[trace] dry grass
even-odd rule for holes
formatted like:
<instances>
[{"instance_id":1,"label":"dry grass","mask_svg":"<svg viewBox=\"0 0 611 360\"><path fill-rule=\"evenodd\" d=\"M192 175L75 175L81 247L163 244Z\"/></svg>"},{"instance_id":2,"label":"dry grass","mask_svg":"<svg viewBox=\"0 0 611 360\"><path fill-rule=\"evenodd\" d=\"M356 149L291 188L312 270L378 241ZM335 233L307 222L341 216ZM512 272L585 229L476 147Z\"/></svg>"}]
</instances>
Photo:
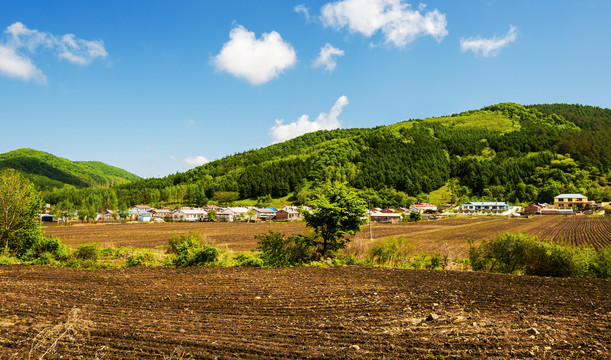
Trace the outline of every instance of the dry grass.
<instances>
[{"instance_id":1,"label":"dry grass","mask_svg":"<svg viewBox=\"0 0 611 360\"><path fill-rule=\"evenodd\" d=\"M92 321L81 319L81 310L77 308L73 308L70 312L66 321L50 327L46 328L36 335L32 342L28 355L28 359L41 359L50 354L55 354L62 346L79 348L82 343L90 337L90 331L95 327Z\"/></svg>"}]
</instances>

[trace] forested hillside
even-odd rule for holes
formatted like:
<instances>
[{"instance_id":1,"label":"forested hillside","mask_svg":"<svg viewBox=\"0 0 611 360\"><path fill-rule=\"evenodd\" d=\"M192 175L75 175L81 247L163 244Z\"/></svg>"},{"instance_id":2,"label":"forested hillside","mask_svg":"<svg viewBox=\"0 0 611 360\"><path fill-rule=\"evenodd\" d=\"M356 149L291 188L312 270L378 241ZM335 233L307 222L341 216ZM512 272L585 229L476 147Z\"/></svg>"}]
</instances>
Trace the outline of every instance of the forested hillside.
<instances>
[{"instance_id":1,"label":"forested hillside","mask_svg":"<svg viewBox=\"0 0 611 360\"><path fill-rule=\"evenodd\" d=\"M29 149L20 149L6 153L0 154L0 169L11 168L20 171L36 185L39 190L47 191L64 187L68 185L79 188L99 186L110 186L140 179L139 177L121 169L97 161L75 162L40 151Z\"/></svg>"},{"instance_id":2,"label":"forested hillside","mask_svg":"<svg viewBox=\"0 0 611 360\"><path fill-rule=\"evenodd\" d=\"M187 171L162 178L138 180L111 188L122 208L139 202L154 205L202 205L209 202L230 203L238 200L288 197L293 203L304 203L318 186L328 180L345 181L378 206L406 206L418 200L429 200L430 196L442 190L448 195L446 201L456 202L472 199L507 201L515 203L536 202L551 202L556 194L567 192L580 192L597 201L611 201L611 189L607 186L611 176L611 110L588 106L555 104L526 106L510 103L504 103L480 109L438 118L416 119L370 129L345 129L315 132L275 145L230 156ZM89 197L103 198L102 190L82 190L78 191L57 191L46 194L46 199L52 203L87 203Z\"/></svg>"}]
</instances>

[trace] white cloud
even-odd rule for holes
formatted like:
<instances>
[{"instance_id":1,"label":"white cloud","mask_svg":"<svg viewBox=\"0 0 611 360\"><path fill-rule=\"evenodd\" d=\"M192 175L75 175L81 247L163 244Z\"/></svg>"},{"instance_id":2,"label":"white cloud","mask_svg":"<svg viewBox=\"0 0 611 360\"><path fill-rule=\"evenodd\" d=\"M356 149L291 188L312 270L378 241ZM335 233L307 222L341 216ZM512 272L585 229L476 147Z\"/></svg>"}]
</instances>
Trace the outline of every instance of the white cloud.
<instances>
[{"instance_id":1,"label":"white cloud","mask_svg":"<svg viewBox=\"0 0 611 360\"><path fill-rule=\"evenodd\" d=\"M238 26L231 30L230 36L230 40L224 44L220 52L213 60L217 69L224 71L237 77L245 79L255 86L269 81L276 77L285 70L293 66L296 61L296 53L292 46L281 38L280 34L275 31L263 34L261 39L256 38L254 32L250 32L242 26Z\"/></svg>"},{"instance_id":2,"label":"white cloud","mask_svg":"<svg viewBox=\"0 0 611 360\"><path fill-rule=\"evenodd\" d=\"M507 34L503 37L498 37L496 36L490 39L484 39L479 37L475 38L461 39L460 44L463 52L469 50L476 54L486 57L493 57L497 55L503 47L507 46L510 43L514 42L517 36L517 28L511 24Z\"/></svg>"},{"instance_id":3,"label":"white cloud","mask_svg":"<svg viewBox=\"0 0 611 360\"><path fill-rule=\"evenodd\" d=\"M322 113L313 121L309 121L309 116L304 114L296 121L285 125L282 120L277 119L275 125L270 129L270 134L274 141L274 143L285 141L310 132L321 130L328 130L340 128L341 124L338 118L344 108L348 103L348 98L345 96L341 96L335 103L328 114Z\"/></svg>"},{"instance_id":4,"label":"white cloud","mask_svg":"<svg viewBox=\"0 0 611 360\"><path fill-rule=\"evenodd\" d=\"M448 34L445 15L436 10L424 12L426 6L420 5L417 10L412 9L411 5L400 0L344 0L325 4L321 10L321 21L326 26L332 27L338 30L347 27L351 33L357 32L369 38L380 30L384 35L385 43L392 43L398 47L403 47L420 36L430 35L439 41Z\"/></svg>"},{"instance_id":5,"label":"white cloud","mask_svg":"<svg viewBox=\"0 0 611 360\"><path fill-rule=\"evenodd\" d=\"M309 14L309 9L303 4L299 4L294 7L294 11L299 14L303 14L303 15L306 19L306 20L308 23L311 19L310 12Z\"/></svg>"},{"instance_id":6,"label":"white cloud","mask_svg":"<svg viewBox=\"0 0 611 360\"><path fill-rule=\"evenodd\" d=\"M42 71L35 66L30 56L35 54L39 48L43 48L55 51L57 56L74 64L86 65L98 57L106 57L107 53L102 41L92 41L80 39L72 34L58 36L33 29L29 29L19 21L4 29L4 37L0 43L0 73L10 77L19 78L25 81L35 80L40 83L46 83L46 78Z\"/></svg>"},{"instance_id":7,"label":"white cloud","mask_svg":"<svg viewBox=\"0 0 611 360\"><path fill-rule=\"evenodd\" d=\"M20 78L25 81L35 80L37 82L42 84L46 83L46 77L32 62L29 58L23 57L17 54L14 49L0 44L0 73L6 76L16 78Z\"/></svg>"},{"instance_id":8,"label":"white cloud","mask_svg":"<svg viewBox=\"0 0 611 360\"><path fill-rule=\"evenodd\" d=\"M344 51L340 49L334 47L327 42L324 47L321 48L320 52L318 57L314 63L314 67L322 67L324 66L327 71L332 72L336 66L336 62L333 56L344 56Z\"/></svg>"},{"instance_id":9,"label":"white cloud","mask_svg":"<svg viewBox=\"0 0 611 360\"><path fill-rule=\"evenodd\" d=\"M209 162L208 159L203 156L199 155L197 156L190 156L184 159L183 161L188 164L194 166L200 166L204 164Z\"/></svg>"}]
</instances>

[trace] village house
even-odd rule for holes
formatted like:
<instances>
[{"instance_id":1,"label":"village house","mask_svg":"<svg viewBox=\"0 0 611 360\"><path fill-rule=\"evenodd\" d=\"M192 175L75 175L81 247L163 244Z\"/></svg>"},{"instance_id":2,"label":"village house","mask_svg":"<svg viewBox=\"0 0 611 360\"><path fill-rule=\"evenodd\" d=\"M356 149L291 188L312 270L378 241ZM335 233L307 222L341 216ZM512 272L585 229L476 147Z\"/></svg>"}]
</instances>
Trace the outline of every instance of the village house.
<instances>
[{"instance_id":1,"label":"village house","mask_svg":"<svg viewBox=\"0 0 611 360\"><path fill-rule=\"evenodd\" d=\"M130 221L147 221L146 219L147 217L150 222L151 215L147 210L151 209L150 207L146 207L146 208L140 206L136 206L131 208L128 212L128 216ZM143 220L138 220L141 216Z\"/></svg>"},{"instance_id":2,"label":"village house","mask_svg":"<svg viewBox=\"0 0 611 360\"><path fill-rule=\"evenodd\" d=\"M422 203L417 203L409 207L410 212L413 211L417 211L421 213L430 212L437 212L438 208L437 206L429 203L424 203L420 202Z\"/></svg>"},{"instance_id":3,"label":"village house","mask_svg":"<svg viewBox=\"0 0 611 360\"><path fill-rule=\"evenodd\" d=\"M560 194L554 198L554 208L562 210L563 209L576 209L580 211L584 211L588 206L594 204L594 201L588 201L587 197L581 194Z\"/></svg>"},{"instance_id":4,"label":"village house","mask_svg":"<svg viewBox=\"0 0 611 360\"><path fill-rule=\"evenodd\" d=\"M248 218L248 214L249 208L245 207L229 207L231 208L226 208L233 212L233 220L247 220Z\"/></svg>"},{"instance_id":5,"label":"village house","mask_svg":"<svg viewBox=\"0 0 611 360\"><path fill-rule=\"evenodd\" d=\"M276 220L290 220L288 221L298 220L301 218L298 210L289 208L285 208L278 210L276 213Z\"/></svg>"},{"instance_id":6,"label":"village house","mask_svg":"<svg viewBox=\"0 0 611 360\"><path fill-rule=\"evenodd\" d=\"M173 211L168 209L150 209L149 211L154 219L170 219L172 215Z\"/></svg>"},{"instance_id":7,"label":"village house","mask_svg":"<svg viewBox=\"0 0 611 360\"><path fill-rule=\"evenodd\" d=\"M479 212L498 213L507 211L513 207L503 202L468 202L459 207L459 209L466 213L473 212Z\"/></svg>"},{"instance_id":8,"label":"village house","mask_svg":"<svg viewBox=\"0 0 611 360\"><path fill-rule=\"evenodd\" d=\"M547 207L547 204L531 204L524 208L523 213L528 214L541 214L541 211Z\"/></svg>"},{"instance_id":9,"label":"village house","mask_svg":"<svg viewBox=\"0 0 611 360\"><path fill-rule=\"evenodd\" d=\"M216 214L216 219L220 221L225 221L229 222L234 221L235 216L236 214L231 208L227 208L225 209L220 209Z\"/></svg>"},{"instance_id":10,"label":"village house","mask_svg":"<svg viewBox=\"0 0 611 360\"><path fill-rule=\"evenodd\" d=\"M171 216L172 220L177 221L202 221L208 214L201 208L195 208L183 207L178 209L173 212Z\"/></svg>"},{"instance_id":11,"label":"village house","mask_svg":"<svg viewBox=\"0 0 611 360\"><path fill-rule=\"evenodd\" d=\"M379 211L369 211L369 216L371 220L371 222L378 222L397 223L401 221L402 221L402 214L400 213L386 213Z\"/></svg>"},{"instance_id":12,"label":"village house","mask_svg":"<svg viewBox=\"0 0 611 360\"><path fill-rule=\"evenodd\" d=\"M257 219L262 221L266 221L274 219L277 211L269 208L254 208L255 212L255 219Z\"/></svg>"}]
</instances>

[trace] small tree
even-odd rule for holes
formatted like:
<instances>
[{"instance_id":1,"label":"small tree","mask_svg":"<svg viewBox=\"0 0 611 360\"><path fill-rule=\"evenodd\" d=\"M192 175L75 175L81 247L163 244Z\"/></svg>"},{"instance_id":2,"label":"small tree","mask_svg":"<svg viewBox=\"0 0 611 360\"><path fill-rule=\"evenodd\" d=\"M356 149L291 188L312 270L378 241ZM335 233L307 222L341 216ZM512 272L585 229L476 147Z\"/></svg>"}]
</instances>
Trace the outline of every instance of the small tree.
<instances>
[{"instance_id":1,"label":"small tree","mask_svg":"<svg viewBox=\"0 0 611 360\"><path fill-rule=\"evenodd\" d=\"M212 222L215 218L217 213L214 209L212 209L208 211L207 215L208 219L210 219Z\"/></svg>"},{"instance_id":2,"label":"small tree","mask_svg":"<svg viewBox=\"0 0 611 360\"><path fill-rule=\"evenodd\" d=\"M248 218L248 221L251 222L253 218L256 214L254 210L254 208L253 210L252 208L248 210L246 214Z\"/></svg>"},{"instance_id":3,"label":"small tree","mask_svg":"<svg viewBox=\"0 0 611 360\"><path fill-rule=\"evenodd\" d=\"M303 211L303 216L307 226L313 228L317 236L316 242L318 246L318 251L321 257L324 257L328 251L332 252L344 248L349 240L344 236L352 235L361 230L367 220L366 216L367 206L365 201L358 197L356 192L349 188L344 183L327 183L320 191L311 203L313 211Z\"/></svg>"},{"instance_id":4,"label":"small tree","mask_svg":"<svg viewBox=\"0 0 611 360\"><path fill-rule=\"evenodd\" d=\"M42 200L38 193L31 182L18 172L12 169L6 169L0 173L0 240L6 254L10 251L14 252L19 256L29 249L36 239L42 238L42 232L38 216L43 204Z\"/></svg>"},{"instance_id":5,"label":"small tree","mask_svg":"<svg viewBox=\"0 0 611 360\"><path fill-rule=\"evenodd\" d=\"M414 211L416 210L412 211L411 211L409 216L410 218L410 220L417 221L423 220L422 219L422 214L418 211Z\"/></svg>"}]
</instances>

